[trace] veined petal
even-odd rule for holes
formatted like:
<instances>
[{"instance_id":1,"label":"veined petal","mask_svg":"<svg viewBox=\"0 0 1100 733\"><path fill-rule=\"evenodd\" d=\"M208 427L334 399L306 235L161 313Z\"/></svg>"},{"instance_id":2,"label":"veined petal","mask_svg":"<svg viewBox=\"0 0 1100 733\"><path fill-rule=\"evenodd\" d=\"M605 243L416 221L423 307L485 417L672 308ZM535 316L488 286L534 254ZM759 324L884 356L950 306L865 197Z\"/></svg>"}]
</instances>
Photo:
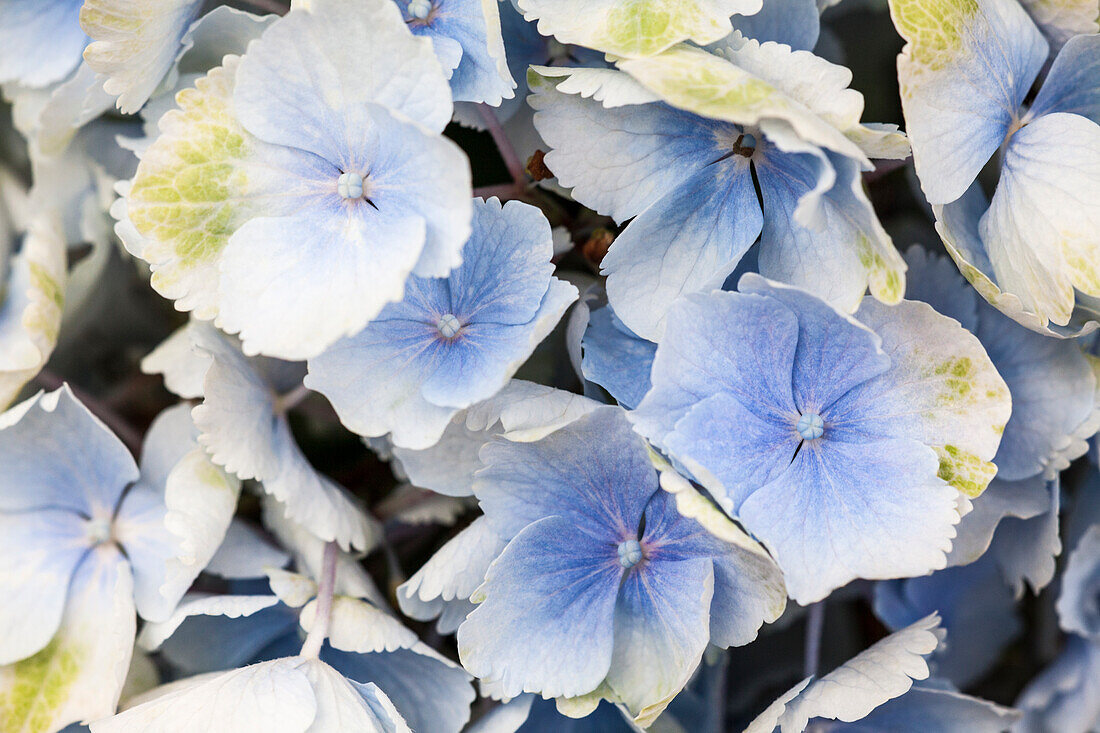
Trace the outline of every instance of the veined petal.
<instances>
[{"instance_id":1,"label":"veined petal","mask_svg":"<svg viewBox=\"0 0 1100 733\"><path fill-rule=\"evenodd\" d=\"M978 227L999 285L1020 298L1025 308L1038 314L1045 325L1048 320L1062 326L1069 323L1073 310L1076 290L1095 298L1100 294L1100 125L1078 115L1057 112L1046 114L1017 131L1008 145L1000 180L989 207ZM1058 140L1058 146L1049 145L1050 140Z\"/></svg>"},{"instance_id":2,"label":"veined petal","mask_svg":"<svg viewBox=\"0 0 1100 733\"><path fill-rule=\"evenodd\" d=\"M509 70L506 60L498 3L490 0L447 0L438 5L423 23L410 23L413 34L431 37L438 53L440 40L453 40L459 47L459 57L450 80L451 89L455 100L482 103L495 107L515 95L516 83ZM406 8L406 23L411 19Z\"/></svg>"},{"instance_id":3,"label":"veined petal","mask_svg":"<svg viewBox=\"0 0 1100 733\"><path fill-rule=\"evenodd\" d=\"M1058 53L1028 114L1033 119L1048 113L1057 112L1077 114L1100 124L1100 91L1094 82L1100 72L1100 37L1097 25L1098 10L1092 0L1078 4L1091 13L1092 31L1085 31L1091 34L1066 40L1064 48ZM1042 5L1035 1L1034 6Z\"/></svg>"},{"instance_id":4,"label":"veined petal","mask_svg":"<svg viewBox=\"0 0 1100 733\"><path fill-rule=\"evenodd\" d=\"M585 378L600 385L625 408L632 409L638 405L651 386L650 374L657 344L636 336L622 324L609 305L592 311L582 341L583 356L582 367Z\"/></svg>"},{"instance_id":5,"label":"veined petal","mask_svg":"<svg viewBox=\"0 0 1100 733\"><path fill-rule=\"evenodd\" d=\"M735 154L731 160L702 168L689 179L641 212L616 239L601 264L601 271L608 276L606 285L609 301L626 326L642 337L656 341L664 331L667 313L673 302L684 294L719 288L760 233L762 219L747 158Z\"/></svg>"},{"instance_id":6,"label":"veined petal","mask_svg":"<svg viewBox=\"0 0 1100 733\"><path fill-rule=\"evenodd\" d=\"M890 7L895 26L907 42L897 62L907 132L912 142L915 165L923 190L933 205L947 204L961 197L995 151L1000 147L1013 122L1018 118L1022 102L1048 56L1048 45L1022 7L1013 0L937 0L931 3L920 0L891 0Z\"/></svg>"},{"instance_id":7,"label":"veined petal","mask_svg":"<svg viewBox=\"0 0 1100 733\"><path fill-rule=\"evenodd\" d=\"M525 691L540 692L547 696L577 696L593 691L605 677L611 664L613 644L612 622L622 569L615 556L615 545L576 530L571 521L559 516L550 516L534 522L517 534L489 569L486 579L473 598L479 605L458 629L458 646L463 665L476 676L500 683L505 696L513 697Z\"/></svg>"},{"instance_id":8,"label":"veined petal","mask_svg":"<svg viewBox=\"0 0 1100 733\"><path fill-rule=\"evenodd\" d=\"M82 51L89 40L80 27L79 16L82 0L65 0L43 3L39 0L12 0L0 8L0 83L16 82L29 87L40 88L61 80L80 64Z\"/></svg>"}]
</instances>

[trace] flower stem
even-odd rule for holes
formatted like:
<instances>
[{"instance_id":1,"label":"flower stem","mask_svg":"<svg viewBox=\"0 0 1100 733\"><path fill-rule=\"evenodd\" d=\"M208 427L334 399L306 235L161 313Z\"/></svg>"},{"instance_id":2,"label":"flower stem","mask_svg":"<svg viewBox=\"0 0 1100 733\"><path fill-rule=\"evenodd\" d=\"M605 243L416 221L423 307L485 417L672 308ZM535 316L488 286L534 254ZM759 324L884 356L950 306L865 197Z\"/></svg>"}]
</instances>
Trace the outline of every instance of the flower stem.
<instances>
[{"instance_id":1,"label":"flower stem","mask_svg":"<svg viewBox=\"0 0 1100 733\"><path fill-rule=\"evenodd\" d=\"M336 542L329 542L325 547L315 615L313 624L302 646L300 656L310 658L317 658L328 634L334 595L336 569L337 547Z\"/></svg>"},{"instance_id":2,"label":"flower stem","mask_svg":"<svg viewBox=\"0 0 1100 733\"><path fill-rule=\"evenodd\" d=\"M277 412L281 413L285 413L299 404L312 393L304 384L296 387L290 391L277 397L275 407Z\"/></svg>"},{"instance_id":3,"label":"flower stem","mask_svg":"<svg viewBox=\"0 0 1100 733\"><path fill-rule=\"evenodd\" d=\"M821 646L824 624L825 602L821 600L809 607L808 611L804 652L804 677L816 676L819 667Z\"/></svg>"},{"instance_id":4,"label":"flower stem","mask_svg":"<svg viewBox=\"0 0 1100 733\"><path fill-rule=\"evenodd\" d=\"M512 145L492 108L482 102L478 107L487 129L498 149L500 155L511 177L513 194L522 193L527 181L525 165Z\"/></svg>"}]
</instances>

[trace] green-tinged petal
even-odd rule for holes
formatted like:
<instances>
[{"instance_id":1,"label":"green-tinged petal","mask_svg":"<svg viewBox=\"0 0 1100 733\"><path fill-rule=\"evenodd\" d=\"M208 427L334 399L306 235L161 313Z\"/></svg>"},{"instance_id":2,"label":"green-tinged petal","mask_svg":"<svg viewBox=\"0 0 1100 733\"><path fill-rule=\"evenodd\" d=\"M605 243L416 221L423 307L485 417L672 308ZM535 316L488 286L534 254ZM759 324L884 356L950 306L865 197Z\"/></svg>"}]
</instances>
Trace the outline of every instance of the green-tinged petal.
<instances>
[{"instance_id":1,"label":"green-tinged petal","mask_svg":"<svg viewBox=\"0 0 1100 733\"><path fill-rule=\"evenodd\" d=\"M560 42L581 45L621 57L634 58L654 55L684 40L691 40L701 44L717 41L733 31L729 17L734 14L750 15L761 10L761 0L519 0L519 7L528 21L538 20L538 30L545 35L554 35Z\"/></svg>"},{"instance_id":2,"label":"green-tinged petal","mask_svg":"<svg viewBox=\"0 0 1100 733\"><path fill-rule=\"evenodd\" d=\"M56 345L61 321L66 279L66 246L58 220L44 215L31 222L20 254L13 259L7 284L0 284L0 409L6 408L16 397L25 384L38 374Z\"/></svg>"}]
</instances>

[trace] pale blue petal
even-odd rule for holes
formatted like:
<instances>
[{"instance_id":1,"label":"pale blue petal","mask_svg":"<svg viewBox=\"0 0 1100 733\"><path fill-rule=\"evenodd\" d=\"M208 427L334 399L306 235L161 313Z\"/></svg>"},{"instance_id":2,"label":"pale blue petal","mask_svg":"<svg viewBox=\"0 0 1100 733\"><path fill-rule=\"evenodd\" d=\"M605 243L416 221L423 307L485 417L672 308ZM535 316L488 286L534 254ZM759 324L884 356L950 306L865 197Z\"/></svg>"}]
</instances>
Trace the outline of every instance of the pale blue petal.
<instances>
[{"instance_id":1,"label":"pale blue petal","mask_svg":"<svg viewBox=\"0 0 1100 733\"><path fill-rule=\"evenodd\" d=\"M1008 385L1012 398L1012 411L994 461L998 468L998 477L1011 482L1042 473L1049 478L1087 450L1085 439L1099 427L1093 416L1096 411L1097 377L1076 341L1054 339L1029 331L986 304L982 302L977 334L997 370Z\"/></svg>"},{"instance_id":2,"label":"pale blue petal","mask_svg":"<svg viewBox=\"0 0 1100 733\"><path fill-rule=\"evenodd\" d=\"M622 572L614 543L595 539L559 515L538 520L516 535L490 568L486 580L473 600L483 599L458 630L458 648L464 667L476 676L499 683L503 694L511 697L525 691L540 691L546 696L578 696L594 691L608 672L612 659L614 610Z\"/></svg>"},{"instance_id":3,"label":"pale blue petal","mask_svg":"<svg viewBox=\"0 0 1100 733\"><path fill-rule=\"evenodd\" d=\"M514 442L499 438L487 444L480 452L485 468L477 474L474 489L491 528L503 539L511 539L531 523L550 516L564 517L580 531L610 546L635 535L646 504L658 489L657 474L649 459L645 444L630 428L620 407L601 407L535 442Z\"/></svg>"},{"instance_id":4,"label":"pale blue petal","mask_svg":"<svg viewBox=\"0 0 1100 733\"><path fill-rule=\"evenodd\" d=\"M719 288L760 233L762 218L747 157L735 155L730 159L703 168L640 213L615 240L601 264L601 272L608 276L606 287L609 301L625 324L642 337L657 340L663 332L669 306L684 294Z\"/></svg>"},{"instance_id":5,"label":"pale blue petal","mask_svg":"<svg viewBox=\"0 0 1100 733\"><path fill-rule=\"evenodd\" d=\"M1014 729L1020 733L1081 732L1094 730L1100 722L1100 646L1077 636L1070 636L1065 648L1056 660L1029 683L1015 703L1016 707L1024 712L1024 717Z\"/></svg>"},{"instance_id":6,"label":"pale blue petal","mask_svg":"<svg viewBox=\"0 0 1100 733\"><path fill-rule=\"evenodd\" d=\"M70 582L78 566L91 549L92 543L86 536L87 525L77 514L61 509L41 509L22 513L0 514L0 592L5 600L0 606L0 666L14 663L39 651L50 641L61 622Z\"/></svg>"},{"instance_id":7,"label":"pale blue petal","mask_svg":"<svg viewBox=\"0 0 1100 733\"><path fill-rule=\"evenodd\" d=\"M1029 111L1029 116L1034 117L1053 112L1066 112L1085 116L1100 125L1100 86L1095 82L1100 76L1100 34L1079 35L1068 40L1056 57L1036 98Z\"/></svg>"},{"instance_id":8,"label":"pale blue petal","mask_svg":"<svg viewBox=\"0 0 1100 733\"><path fill-rule=\"evenodd\" d=\"M659 344L651 373L653 387L630 417L637 429L652 442L662 447L678 421L701 399L720 391L728 394L760 415L781 416L796 412L790 376L798 342L798 320L794 313L776 299L736 293L717 292L688 296L675 305L670 312L666 335ZM766 332L758 326L762 323L770 324Z\"/></svg>"},{"instance_id":9,"label":"pale blue petal","mask_svg":"<svg viewBox=\"0 0 1100 733\"><path fill-rule=\"evenodd\" d=\"M1020 717L1017 712L982 699L966 695L947 689L937 689L916 685L909 692L878 707L860 720L849 724L838 726L836 730L845 733L881 733L886 730L895 733L926 733L931 730L940 733L1001 733Z\"/></svg>"},{"instance_id":10,"label":"pale blue petal","mask_svg":"<svg viewBox=\"0 0 1100 733\"><path fill-rule=\"evenodd\" d=\"M20 419L0 430L0 512L15 512L47 508L65 509L89 517L108 517L112 514L125 487L138 478L138 468L124 444L77 400L66 385L52 393L39 395L9 411L9 417L19 410L25 410Z\"/></svg>"},{"instance_id":11,"label":"pale blue petal","mask_svg":"<svg viewBox=\"0 0 1100 733\"><path fill-rule=\"evenodd\" d=\"M1072 550L1062 578L1061 593L1056 603L1061 628L1084 637L1095 643L1100 640L1100 609L1097 604L1097 599L1100 595L1100 525L1093 525L1080 539Z\"/></svg>"},{"instance_id":12,"label":"pale blue petal","mask_svg":"<svg viewBox=\"0 0 1100 733\"><path fill-rule=\"evenodd\" d=\"M973 502L973 508L960 521L948 560L948 566L964 565L974 562L988 551L998 526L1008 518L1029 519L1047 513L1051 506L1050 493L1045 480L1039 475L1017 482L1009 482L994 478L979 498ZM1015 586L1015 582L1006 575L1006 585Z\"/></svg>"},{"instance_id":13,"label":"pale blue petal","mask_svg":"<svg viewBox=\"0 0 1100 733\"><path fill-rule=\"evenodd\" d=\"M563 186L574 188L572 194L580 202L621 222L638 214L684 183L698 171L728 152L723 140L730 146L737 137L734 126L710 121L660 104L634 105L607 109L599 101L556 91L557 78L541 81L529 103L535 108L534 125L551 149L544 161Z\"/></svg>"},{"instance_id":14,"label":"pale blue petal","mask_svg":"<svg viewBox=\"0 0 1100 733\"><path fill-rule=\"evenodd\" d=\"M470 705L475 697L469 675L461 668L438 657L421 644L415 649L402 649L392 652L357 654L340 651L327 646L322 652L323 659L350 679L363 683L372 683L382 690L413 731L420 733L456 733L463 728L470 715Z\"/></svg>"},{"instance_id":15,"label":"pale blue petal","mask_svg":"<svg viewBox=\"0 0 1100 733\"><path fill-rule=\"evenodd\" d=\"M987 557L969 565L945 569L928 576L878 583L875 588L874 605L876 615L892 630L903 628L935 611L942 616L946 637L932 657L938 674L960 687L967 687L977 681L997 663L1004 648L1021 633L1022 626L1012 592L1004 582L996 562Z\"/></svg>"},{"instance_id":16,"label":"pale blue petal","mask_svg":"<svg viewBox=\"0 0 1100 733\"><path fill-rule=\"evenodd\" d=\"M280 604L243 617L236 618L203 615L190 617L180 625L176 632L161 645L159 651L170 664L189 675L235 668L258 660L263 650L277 640L288 636L296 640L300 649L301 641L297 635L298 623L297 612Z\"/></svg>"},{"instance_id":17,"label":"pale blue petal","mask_svg":"<svg viewBox=\"0 0 1100 733\"><path fill-rule=\"evenodd\" d=\"M637 336L623 325L609 305L592 311L582 339L582 368L585 378L603 387L623 408L632 409L638 405L651 386L650 373L657 345Z\"/></svg>"},{"instance_id":18,"label":"pale blue petal","mask_svg":"<svg viewBox=\"0 0 1100 733\"><path fill-rule=\"evenodd\" d=\"M964 279L950 260L945 257L931 253L919 245L913 245L905 252L905 260L908 267L905 298L927 302L938 312L959 321L963 327L975 333L978 325L977 295Z\"/></svg>"},{"instance_id":19,"label":"pale blue petal","mask_svg":"<svg viewBox=\"0 0 1100 733\"><path fill-rule=\"evenodd\" d=\"M813 411L818 412L833 404L853 388L885 372L890 366L890 359L882 352L880 339L873 332L807 292L774 284L757 275L747 274L739 283L740 292L760 294L779 301L788 306L798 319L798 344L794 359L793 378L795 404L800 412Z\"/></svg>"},{"instance_id":20,"label":"pale blue petal","mask_svg":"<svg viewBox=\"0 0 1100 733\"><path fill-rule=\"evenodd\" d=\"M518 201L510 201L503 205L494 197L486 201L474 200L473 232L464 247L462 264L449 274L452 312L463 322L502 324L524 324L532 320L539 308L554 269L552 236L549 222L538 208Z\"/></svg>"},{"instance_id":21,"label":"pale blue petal","mask_svg":"<svg viewBox=\"0 0 1100 733\"><path fill-rule=\"evenodd\" d=\"M650 706L663 707L683 688L699 663L710 637L710 608L714 587L713 563L707 558L680 560L663 560L655 558L643 562L626 572L615 608L614 627L614 650L607 680L612 689L635 716Z\"/></svg>"},{"instance_id":22,"label":"pale blue petal","mask_svg":"<svg viewBox=\"0 0 1100 733\"><path fill-rule=\"evenodd\" d=\"M0 6L0 83L16 82L29 87L44 87L65 77L81 63L81 53L89 40L80 26L79 15L83 0L5 0Z\"/></svg>"},{"instance_id":23,"label":"pale blue petal","mask_svg":"<svg viewBox=\"0 0 1100 733\"><path fill-rule=\"evenodd\" d=\"M144 437L139 463L142 481L150 486L163 487L167 482L169 474L179 461L197 445L198 431L191 417L191 404L181 403L163 411L153 420Z\"/></svg>"},{"instance_id":24,"label":"pale blue petal","mask_svg":"<svg viewBox=\"0 0 1100 733\"><path fill-rule=\"evenodd\" d=\"M764 2L760 11L751 15L734 15L731 19L732 26L745 37L763 42L772 41L788 45L795 50L811 51L816 45L820 30L820 15L817 0L771 0Z\"/></svg>"},{"instance_id":25,"label":"pale blue petal","mask_svg":"<svg viewBox=\"0 0 1100 733\"><path fill-rule=\"evenodd\" d=\"M917 4L891 3L895 24L908 43L897 63L907 133L912 143L914 162L924 192L932 204L947 204L957 199L971 186L981 169L1001 145L1020 110L1023 101L1048 56L1048 44L1017 0L982 0L973 4L947 6L941 10L948 15L929 26L927 8Z\"/></svg>"},{"instance_id":26,"label":"pale blue petal","mask_svg":"<svg viewBox=\"0 0 1100 733\"><path fill-rule=\"evenodd\" d=\"M738 513L745 526L769 548L784 571L790 595L802 605L817 601L855 578L882 579L919 575L944 566L958 516L955 506L958 492L937 477L939 462L934 451L913 439L855 443L827 440L819 445L805 444L786 472L745 499ZM820 518L808 523L806 517Z\"/></svg>"},{"instance_id":27,"label":"pale blue petal","mask_svg":"<svg viewBox=\"0 0 1100 733\"><path fill-rule=\"evenodd\" d=\"M1047 585L1054 578L1057 557L1061 554L1062 548L1059 531L1059 511L1061 496L1059 481L1047 482L1049 508L1046 512L1027 519L1010 517L1003 520L994 536L988 552L996 558L1007 583L1014 588L1017 597L1022 596L1026 584L1036 593Z\"/></svg>"}]
</instances>

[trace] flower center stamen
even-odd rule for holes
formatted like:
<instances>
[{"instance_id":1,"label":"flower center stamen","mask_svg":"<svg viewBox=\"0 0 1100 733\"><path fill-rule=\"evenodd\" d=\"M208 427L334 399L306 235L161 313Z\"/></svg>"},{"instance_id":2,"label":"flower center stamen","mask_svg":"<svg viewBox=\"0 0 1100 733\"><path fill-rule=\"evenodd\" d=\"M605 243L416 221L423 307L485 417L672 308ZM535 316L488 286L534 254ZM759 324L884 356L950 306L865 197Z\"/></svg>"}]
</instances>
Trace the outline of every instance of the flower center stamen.
<instances>
[{"instance_id":1,"label":"flower center stamen","mask_svg":"<svg viewBox=\"0 0 1100 733\"><path fill-rule=\"evenodd\" d=\"M87 520L85 527L86 538L94 545L99 545L108 542L112 540L112 522L110 518L101 517Z\"/></svg>"},{"instance_id":2,"label":"flower center stamen","mask_svg":"<svg viewBox=\"0 0 1100 733\"><path fill-rule=\"evenodd\" d=\"M410 16L419 20L423 20L427 18L432 9L432 5L431 0L410 0L407 9Z\"/></svg>"},{"instance_id":3,"label":"flower center stamen","mask_svg":"<svg viewBox=\"0 0 1100 733\"><path fill-rule=\"evenodd\" d=\"M640 544L637 539L630 539L619 543L617 550L620 565L625 569L629 569L639 563L643 558L643 552Z\"/></svg>"},{"instance_id":4,"label":"flower center stamen","mask_svg":"<svg viewBox=\"0 0 1100 733\"><path fill-rule=\"evenodd\" d=\"M437 328L442 336L447 339L451 339L455 337L463 326L459 321L456 316L450 313L446 313L440 317L437 324Z\"/></svg>"},{"instance_id":5,"label":"flower center stamen","mask_svg":"<svg viewBox=\"0 0 1100 733\"><path fill-rule=\"evenodd\" d=\"M337 182L337 187L338 193L342 198L350 200L362 198L364 193L364 185L362 176L353 172L342 173Z\"/></svg>"},{"instance_id":6,"label":"flower center stamen","mask_svg":"<svg viewBox=\"0 0 1100 733\"><path fill-rule=\"evenodd\" d=\"M824 432L824 422L821 416L816 413L810 412L801 415L796 426L796 430L804 440L813 440L821 437Z\"/></svg>"}]
</instances>

